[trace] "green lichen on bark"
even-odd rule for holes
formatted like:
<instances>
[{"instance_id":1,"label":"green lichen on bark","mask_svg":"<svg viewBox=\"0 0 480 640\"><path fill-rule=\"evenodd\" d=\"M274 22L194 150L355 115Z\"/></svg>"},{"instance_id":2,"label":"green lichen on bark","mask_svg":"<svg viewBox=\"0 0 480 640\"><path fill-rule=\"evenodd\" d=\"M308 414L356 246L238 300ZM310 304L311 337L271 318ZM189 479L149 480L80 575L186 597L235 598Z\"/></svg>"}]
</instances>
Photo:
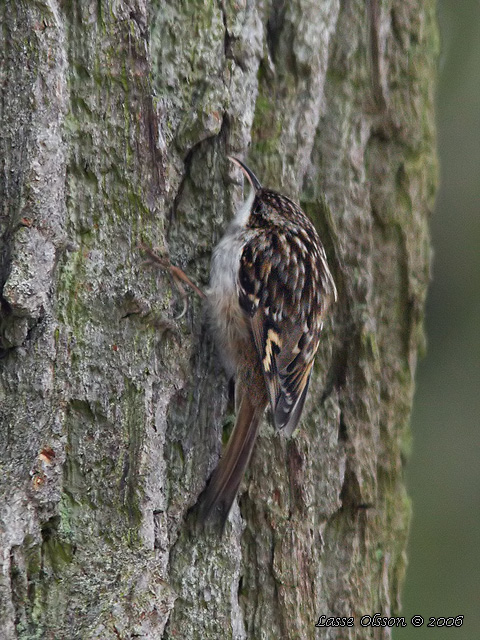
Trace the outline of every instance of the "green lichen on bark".
<instances>
[{"instance_id":1,"label":"green lichen on bark","mask_svg":"<svg viewBox=\"0 0 480 640\"><path fill-rule=\"evenodd\" d=\"M437 41L433 2L311 2L302 0L286 3L96 1L48 2L5 3L1 9L2 137L0 283L2 293L0 397L2 412L0 538L4 561L0 581L1 630L5 638L290 638L327 637L313 627L318 615L399 614L410 508L402 479L417 352L423 345L422 323L429 264L428 218L436 183L432 105ZM327 321L301 430L287 443L265 422L224 538L191 535L189 512L218 458L227 414L227 387L200 302L192 300L185 318L177 322L173 315L181 307L166 275L145 267L139 244L170 251L174 261L205 287L211 251L242 198L239 173L226 162L226 154L246 155L262 182L300 200L322 235L339 290L339 301ZM370 637L358 626L343 638Z\"/></svg>"}]
</instances>

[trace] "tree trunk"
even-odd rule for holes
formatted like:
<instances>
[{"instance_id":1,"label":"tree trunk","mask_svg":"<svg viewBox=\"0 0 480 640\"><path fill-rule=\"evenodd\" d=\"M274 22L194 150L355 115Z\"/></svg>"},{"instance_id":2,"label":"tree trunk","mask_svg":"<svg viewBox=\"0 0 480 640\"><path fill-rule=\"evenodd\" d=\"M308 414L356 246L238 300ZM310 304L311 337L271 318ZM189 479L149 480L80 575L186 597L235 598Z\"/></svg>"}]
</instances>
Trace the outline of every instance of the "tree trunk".
<instances>
[{"instance_id":1,"label":"tree trunk","mask_svg":"<svg viewBox=\"0 0 480 640\"><path fill-rule=\"evenodd\" d=\"M1 206L0 271L1 313L0 636L5 639L60 639L391 638L391 629L361 627L361 615L399 616L410 507L403 480L417 351L423 343L422 324L430 255L428 225L436 181L432 108L437 41L434 0L295 0L291 2L139 0L9 0L1 5ZM242 198L241 177L225 156L246 156L263 183L299 201L320 230L339 291L339 300L326 324L302 425L291 440L284 440L265 419L250 467L222 538L190 532L187 515L221 454L222 429L228 429L227 388L201 301L191 298L186 316L175 319L183 305L167 274L145 266L141 243L165 253L205 288L211 252ZM354 628L314 628L319 615L355 617Z\"/></svg>"}]
</instances>

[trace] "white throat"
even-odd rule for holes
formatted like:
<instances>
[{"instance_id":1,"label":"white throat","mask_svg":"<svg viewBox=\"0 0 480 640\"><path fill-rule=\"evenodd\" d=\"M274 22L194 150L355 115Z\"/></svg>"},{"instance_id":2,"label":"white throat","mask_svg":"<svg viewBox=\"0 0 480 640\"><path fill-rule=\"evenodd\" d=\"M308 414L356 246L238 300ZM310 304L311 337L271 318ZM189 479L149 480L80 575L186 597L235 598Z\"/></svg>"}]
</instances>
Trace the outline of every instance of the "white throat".
<instances>
[{"instance_id":1,"label":"white throat","mask_svg":"<svg viewBox=\"0 0 480 640\"><path fill-rule=\"evenodd\" d=\"M232 222L232 226L239 227L245 227L251 212L251 208L255 198L255 191L251 186L250 192L248 197L243 204L236 214L234 219Z\"/></svg>"}]
</instances>

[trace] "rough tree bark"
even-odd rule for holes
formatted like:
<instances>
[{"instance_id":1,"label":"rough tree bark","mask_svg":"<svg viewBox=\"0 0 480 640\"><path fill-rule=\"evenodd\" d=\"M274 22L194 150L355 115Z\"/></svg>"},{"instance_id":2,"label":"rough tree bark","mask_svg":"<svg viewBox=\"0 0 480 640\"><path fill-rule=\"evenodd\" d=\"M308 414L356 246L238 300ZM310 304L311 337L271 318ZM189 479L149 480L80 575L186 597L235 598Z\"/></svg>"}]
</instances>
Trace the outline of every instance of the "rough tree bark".
<instances>
[{"instance_id":1,"label":"rough tree bark","mask_svg":"<svg viewBox=\"0 0 480 640\"><path fill-rule=\"evenodd\" d=\"M0 273L1 313L0 634L2 638L109 639L146 638L389 638L392 630L360 628L361 614L399 615L410 507L403 481L416 357L422 341L422 320L429 269L428 219L436 182L432 105L437 39L433 0L264 0L194 0L182 3L175 0L8 0L1 5L1 202ZM228 429L227 389L200 301L192 300L185 318L174 320L181 304L166 274L145 267L139 243L165 251L204 287L207 283L210 253L242 197L240 173L226 162L227 152L245 156L264 183L299 200L321 231L341 297L326 328L301 429L287 442L266 421L223 539L191 534L184 521L220 454L223 429ZM354 629L314 629L320 614L356 617Z\"/></svg>"}]
</instances>

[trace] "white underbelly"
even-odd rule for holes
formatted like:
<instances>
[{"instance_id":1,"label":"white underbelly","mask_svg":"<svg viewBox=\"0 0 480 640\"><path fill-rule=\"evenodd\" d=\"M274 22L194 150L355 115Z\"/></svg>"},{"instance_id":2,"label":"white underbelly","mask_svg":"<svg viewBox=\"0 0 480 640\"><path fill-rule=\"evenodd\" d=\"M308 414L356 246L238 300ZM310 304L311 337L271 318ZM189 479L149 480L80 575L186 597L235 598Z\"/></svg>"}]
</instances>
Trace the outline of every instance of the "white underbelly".
<instances>
[{"instance_id":1,"label":"white underbelly","mask_svg":"<svg viewBox=\"0 0 480 640\"><path fill-rule=\"evenodd\" d=\"M239 343L245 340L248 336L248 330L244 314L240 307L238 299L239 289L238 281L241 252L243 244L242 231L237 233L227 232L215 249L212 258L209 292L207 292L214 335L220 351L227 373L233 375L237 367Z\"/></svg>"}]
</instances>

